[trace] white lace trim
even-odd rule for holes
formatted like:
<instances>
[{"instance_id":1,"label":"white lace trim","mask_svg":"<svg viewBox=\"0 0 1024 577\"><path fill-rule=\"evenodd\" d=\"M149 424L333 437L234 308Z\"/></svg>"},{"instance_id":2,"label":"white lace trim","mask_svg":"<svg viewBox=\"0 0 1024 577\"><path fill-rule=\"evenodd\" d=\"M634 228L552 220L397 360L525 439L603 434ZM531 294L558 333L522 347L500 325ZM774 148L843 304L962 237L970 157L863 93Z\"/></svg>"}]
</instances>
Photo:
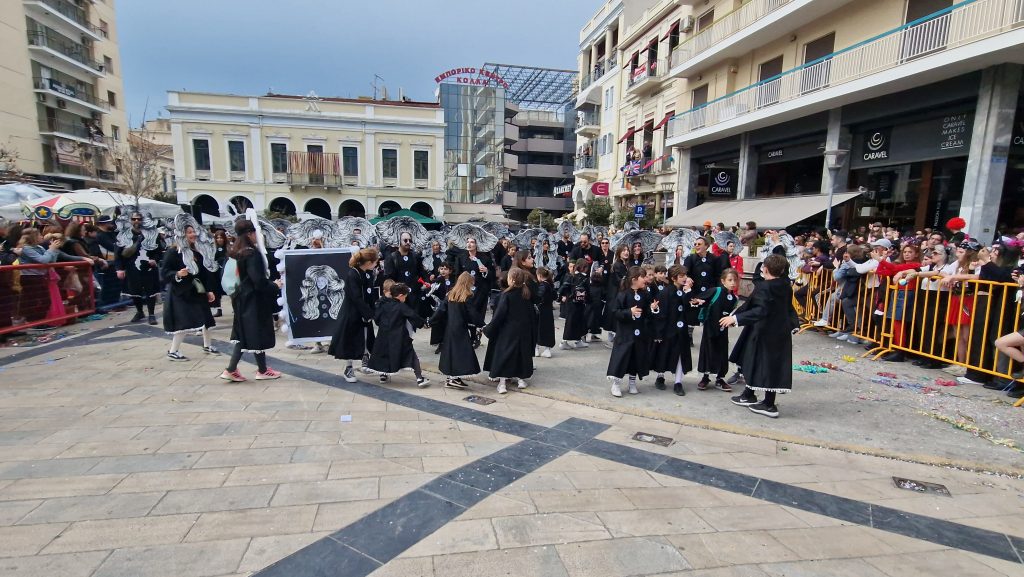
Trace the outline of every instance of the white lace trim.
<instances>
[{"instance_id":1,"label":"white lace trim","mask_svg":"<svg viewBox=\"0 0 1024 577\"><path fill-rule=\"evenodd\" d=\"M175 331L165 331L165 334L174 335L184 333L188 333L192 332L199 331L206 327L202 325L197 327Z\"/></svg>"},{"instance_id":2,"label":"white lace trim","mask_svg":"<svg viewBox=\"0 0 1024 577\"><path fill-rule=\"evenodd\" d=\"M245 349L243 347L242 352L247 353L265 353L266 351L267 350ZM239 343L241 341L235 340L230 340L229 342L234 345Z\"/></svg>"},{"instance_id":3,"label":"white lace trim","mask_svg":"<svg viewBox=\"0 0 1024 577\"><path fill-rule=\"evenodd\" d=\"M746 388L757 391L768 392L772 392L782 394L790 393L792 389L779 389L771 388L757 387L746 385Z\"/></svg>"}]
</instances>

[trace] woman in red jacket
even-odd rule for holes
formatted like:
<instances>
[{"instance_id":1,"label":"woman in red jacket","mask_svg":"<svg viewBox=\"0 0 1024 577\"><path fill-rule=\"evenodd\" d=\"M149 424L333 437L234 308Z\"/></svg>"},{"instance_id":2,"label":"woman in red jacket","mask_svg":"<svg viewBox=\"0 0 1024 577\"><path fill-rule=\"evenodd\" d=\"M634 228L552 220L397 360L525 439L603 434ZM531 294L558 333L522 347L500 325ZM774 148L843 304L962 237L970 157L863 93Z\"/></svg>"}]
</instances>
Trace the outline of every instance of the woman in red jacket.
<instances>
[{"instance_id":1,"label":"woman in red jacket","mask_svg":"<svg viewBox=\"0 0 1024 577\"><path fill-rule=\"evenodd\" d=\"M904 322L913 322L914 301L917 285L917 278L905 278L910 271L917 271L922 267L920 246L907 243L901 248L900 258L893 262L881 260L876 271L877 276L890 279L890 284L895 283L894 297L890 299L888 308L885 313L887 318L893 318L893 344L906 347L909 343L905 337ZM894 362L905 362L905 354L901 351L893 351L883 356L882 360ZM919 318L915 322L922 322Z\"/></svg>"},{"instance_id":2,"label":"woman in red jacket","mask_svg":"<svg viewBox=\"0 0 1024 577\"><path fill-rule=\"evenodd\" d=\"M739 279L741 280L744 272L744 261L735 242L731 241L727 243L727 248L729 267L736 271ZM737 282L735 287L732 291L735 296L739 296L739 282Z\"/></svg>"}]
</instances>

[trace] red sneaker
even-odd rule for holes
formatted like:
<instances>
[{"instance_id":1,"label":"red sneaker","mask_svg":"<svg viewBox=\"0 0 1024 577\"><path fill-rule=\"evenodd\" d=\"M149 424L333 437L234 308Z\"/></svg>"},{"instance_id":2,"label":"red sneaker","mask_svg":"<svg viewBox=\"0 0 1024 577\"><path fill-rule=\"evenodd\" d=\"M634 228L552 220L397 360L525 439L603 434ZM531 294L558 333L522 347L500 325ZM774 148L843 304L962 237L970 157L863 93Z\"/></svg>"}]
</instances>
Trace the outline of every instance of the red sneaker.
<instances>
[{"instance_id":1,"label":"red sneaker","mask_svg":"<svg viewBox=\"0 0 1024 577\"><path fill-rule=\"evenodd\" d=\"M247 379L240 374L239 371L230 372L225 370L220 374L219 378L229 381L234 382L245 382Z\"/></svg>"},{"instance_id":2,"label":"red sneaker","mask_svg":"<svg viewBox=\"0 0 1024 577\"><path fill-rule=\"evenodd\" d=\"M280 372L268 367L265 372L257 372L254 380L271 380L280 378L282 376Z\"/></svg>"}]
</instances>

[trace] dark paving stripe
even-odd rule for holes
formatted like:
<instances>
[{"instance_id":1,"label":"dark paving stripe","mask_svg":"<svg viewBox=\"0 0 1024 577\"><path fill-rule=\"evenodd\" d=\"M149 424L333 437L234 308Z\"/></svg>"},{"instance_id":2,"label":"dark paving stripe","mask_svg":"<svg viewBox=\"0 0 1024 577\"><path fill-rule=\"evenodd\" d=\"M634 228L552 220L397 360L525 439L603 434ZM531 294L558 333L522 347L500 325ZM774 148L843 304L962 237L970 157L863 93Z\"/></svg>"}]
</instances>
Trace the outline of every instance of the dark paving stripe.
<instances>
[{"instance_id":1,"label":"dark paving stripe","mask_svg":"<svg viewBox=\"0 0 1024 577\"><path fill-rule=\"evenodd\" d=\"M398 556L472 507L519 479L563 455L586 441L589 437L559 429L543 429L532 439L527 439L445 474L328 536L256 573L260 577L334 576L363 577ZM573 430L587 429L591 435L600 433L609 426L590 422L584 427L579 419L570 419ZM536 439L541 437L555 441L552 445Z\"/></svg>"},{"instance_id":2,"label":"dark paving stripe","mask_svg":"<svg viewBox=\"0 0 1024 577\"><path fill-rule=\"evenodd\" d=\"M24 348L13 354L0 357L0 366L10 365L32 357L56 351L66 346L86 345L91 343L81 342L101 337L120 330L132 330L138 328L121 325L89 331L73 335L45 344ZM132 340L142 337L126 336L124 340Z\"/></svg>"},{"instance_id":3,"label":"dark paving stripe","mask_svg":"<svg viewBox=\"0 0 1024 577\"><path fill-rule=\"evenodd\" d=\"M995 532L798 487L593 438L609 426L584 419L571 418L549 428L365 382L347 383L338 375L274 358L273 365L289 375L425 412L521 437L525 440L442 476L415 491L450 504L442 506L420 495L415 502L434 513L469 508L491 493L521 478L541 465L568 452L573 451L797 509L958 549L1013 562L1024 563L1024 538ZM153 336L165 336L155 328L134 326L131 330ZM415 534L432 526L428 523L408 530ZM296 572L290 575L300 576L321 574ZM337 542L352 545L351 537ZM453 516L424 535L447 523Z\"/></svg>"}]
</instances>

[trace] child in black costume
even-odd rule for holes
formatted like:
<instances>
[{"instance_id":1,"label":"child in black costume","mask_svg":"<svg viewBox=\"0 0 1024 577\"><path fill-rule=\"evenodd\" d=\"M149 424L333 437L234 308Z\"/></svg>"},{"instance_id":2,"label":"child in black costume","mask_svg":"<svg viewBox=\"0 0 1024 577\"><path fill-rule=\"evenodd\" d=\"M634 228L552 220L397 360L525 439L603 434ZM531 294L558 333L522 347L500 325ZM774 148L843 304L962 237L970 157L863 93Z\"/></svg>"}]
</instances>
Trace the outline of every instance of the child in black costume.
<instances>
[{"instance_id":1,"label":"child in black costume","mask_svg":"<svg viewBox=\"0 0 1024 577\"><path fill-rule=\"evenodd\" d=\"M539 295L537 333L537 347L536 355L545 358L552 358L551 348L556 344L553 304L556 298L556 294L552 278L552 272L543 266L537 269L537 287Z\"/></svg>"},{"instance_id":2,"label":"child in black costume","mask_svg":"<svg viewBox=\"0 0 1024 577\"><path fill-rule=\"evenodd\" d=\"M378 328L372 352L368 362L369 369L380 374L380 382L388 382L390 374L396 373L405 368L413 368L417 386L421 388L429 386L429 380L423 376L420 363L412 344L412 330L425 326L425 321L405 303L409 293L409 287L402 283L394 283L387 289L388 298L383 298L377 303L374 315L374 321Z\"/></svg>"},{"instance_id":3,"label":"child in black costume","mask_svg":"<svg viewBox=\"0 0 1024 577\"><path fill-rule=\"evenodd\" d=\"M628 393L637 395L636 380L647 375L650 368L650 353L652 337L651 317L660 313L658 301L650 301L646 287L644 272L640 267L631 267L621 286L615 302L611 304L616 322L616 332L606 375L612 380L611 394L616 397L622 397L620 384L622 378L628 376Z\"/></svg>"},{"instance_id":4,"label":"child in black costume","mask_svg":"<svg viewBox=\"0 0 1024 577\"><path fill-rule=\"evenodd\" d=\"M660 390L666 389L664 372L675 373L674 394L681 396L685 395L682 384L682 377L692 369L692 359L690 349L690 339L686 317L689 306L692 279L688 278L685 267L674 264L668 271L667 277L668 283L658 295L660 313L655 316L655 344L651 368L658 373L654 387Z\"/></svg>"},{"instance_id":5,"label":"child in black costume","mask_svg":"<svg viewBox=\"0 0 1024 577\"><path fill-rule=\"evenodd\" d=\"M695 301L701 305L698 319L703 328L698 361L698 370L704 374L698 385L698 390L706 390L710 383L709 373L716 373L715 388L727 392L732 392L731 388L724 378L728 371L729 359L729 343L727 329L719 325L719 320L730 315L737 305L737 300L732 291L739 283L738 273L732 269L726 269L721 275L718 286L707 289L695 297Z\"/></svg>"},{"instance_id":6,"label":"child in black costume","mask_svg":"<svg viewBox=\"0 0 1024 577\"><path fill-rule=\"evenodd\" d=\"M432 286L429 294L440 300L434 312L439 309L446 299L448 291L452 288L454 282L451 278L451 270L450 266L447 262L443 262L437 267L438 274L432 284L437 287ZM437 322L430 322L430 344L436 346L434 353L440 354L446 329L445 324L446 316L443 315L437 318ZM424 299L432 301L434 299Z\"/></svg>"},{"instance_id":7,"label":"child in black costume","mask_svg":"<svg viewBox=\"0 0 1024 577\"><path fill-rule=\"evenodd\" d=\"M589 292L588 263L585 259L580 259L569 263L569 272L562 284L559 293L562 309L565 313L565 324L560 348L564 350L579 348L585 348L589 346L583 339L588 332L588 324L586 318L586 309L590 299Z\"/></svg>"},{"instance_id":8,"label":"child in black costume","mask_svg":"<svg viewBox=\"0 0 1024 577\"><path fill-rule=\"evenodd\" d=\"M480 366L472 346L473 331L470 327L482 325L483 321L475 308L467 304L472 295L475 278L467 272L463 272L430 319L431 330L439 325L445 328L439 354L439 369L446 377L445 388L464 389L469 387L462 381L462 377L475 375L480 372Z\"/></svg>"}]
</instances>

